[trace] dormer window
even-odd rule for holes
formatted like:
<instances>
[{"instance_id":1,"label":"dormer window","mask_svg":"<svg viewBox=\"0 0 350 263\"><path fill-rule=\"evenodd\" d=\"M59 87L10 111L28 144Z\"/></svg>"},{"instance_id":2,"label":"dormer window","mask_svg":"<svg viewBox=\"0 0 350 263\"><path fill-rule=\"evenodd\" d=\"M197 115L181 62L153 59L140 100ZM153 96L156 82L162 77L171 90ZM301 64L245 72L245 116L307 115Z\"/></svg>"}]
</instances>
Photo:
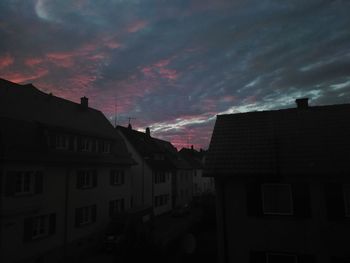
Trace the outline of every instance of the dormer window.
<instances>
[{"instance_id":1,"label":"dormer window","mask_svg":"<svg viewBox=\"0 0 350 263\"><path fill-rule=\"evenodd\" d=\"M81 145L81 150L84 152L91 152L92 150L92 141L88 138L82 138Z\"/></svg>"},{"instance_id":2,"label":"dormer window","mask_svg":"<svg viewBox=\"0 0 350 263\"><path fill-rule=\"evenodd\" d=\"M154 160L165 160L165 159L164 155L160 153L156 153L155 155L154 153Z\"/></svg>"},{"instance_id":3,"label":"dormer window","mask_svg":"<svg viewBox=\"0 0 350 263\"><path fill-rule=\"evenodd\" d=\"M103 148L101 149L102 153L110 153L111 147L111 146L110 142L107 141L103 141L101 147Z\"/></svg>"},{"instance_id":4,"label":"dormer window","mask_svg":"<svg viewBox=\"0 0 350 263\"><path fill-rule=\"evenodd\" d=\"M68 149L69 143L68 137L67 135L57 134L55 137L55 148L57 149L61 149L63 150Z\"/></svg>"}]
</instances>

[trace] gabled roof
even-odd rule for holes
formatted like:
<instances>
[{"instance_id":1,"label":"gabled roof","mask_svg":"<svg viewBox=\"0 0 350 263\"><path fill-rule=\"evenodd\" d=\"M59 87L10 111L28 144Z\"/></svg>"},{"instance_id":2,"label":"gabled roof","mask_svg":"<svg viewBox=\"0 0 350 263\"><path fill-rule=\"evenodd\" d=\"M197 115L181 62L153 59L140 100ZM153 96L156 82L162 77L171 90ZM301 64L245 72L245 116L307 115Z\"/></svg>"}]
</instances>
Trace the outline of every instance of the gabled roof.
<instances>
[{"instance_id":1,"label":"gabled roof","mask_svg":"<svg viewBox=\"0 0 350 263\"><path fill-rule=\"evenodd\" d=\"M35 121L53 126L68 128L79 132L87 133L99 136L115 138L115 135L113 127L110 122L106 119L102 112L88 107L84 107L80 104L42 92L31 84L22 85L11 82L0 78L0 116L27 121Z\"/></svg>"},{"instance_id":2,"label":"gabled roof","mask_svg":"<svg viewBox=\"0 0 350 263\"><path fill-rule=\"evenodd\" d=\"M2 137L1 145L3 154L2 158L28 160L31 158L34 160L57 160L64 161L64 157L69 161L70 155L74 155L74 162L81 158L74 153L62 153L58 156L54 156L56 153L47 154L45 137L43 133L45 129L64 130L69 133L91 136L98 138L108 139L113 141L116 149L112 154L100 156L96 155L83 155L81 161L86 163L90 157L89 163L104 162L129 165L135 163L128 154L126 146L123 140L116 134L112 125L100 111L48 94L42 92L30 84L26 85L19 85L0 78L0 121L1 119L0 133Z\"/></svg>"},{"instance_id":3,"label":"gabled roof","mask_svg":"<svg viewBox=\"0 0 350 263\"><path fill-rule=\"evenodd\" d=\"M151 137L145 133L128 128L121 126L117 126L117 128L125 137L128 141L133 147L144 159L153 169L172 169L176 167L172 161L173 156L177 154L176 149L171 143L166 141ZM158 160L155 155L161 155L166 158L163 160Z\"/></svg>"},{"instance_id":4,"label":"gabled roof","mask_svg":"<svg viewBox=\"0 0 350 263\"><path fill-rule=\"evenodd\" d=\"M186 160L192 168L201 169L203 168L203 164L204 152L199 152L194 149L182 148L179 152L180 156Z\"/></svg>"},{"instance_id":5,"label":"gabled roof","mask_svg":"<svg viewBox=\"0 0 350 263\"><path fill-rule=\"evenodd\" d=\"M215 125L206 159L206 175L214 176L225 175L260 174L313 174L350 173L350 103L341 105L335 105L287 109L281 110L243 113L217 116Z\"/></svg>"}]
</instances>

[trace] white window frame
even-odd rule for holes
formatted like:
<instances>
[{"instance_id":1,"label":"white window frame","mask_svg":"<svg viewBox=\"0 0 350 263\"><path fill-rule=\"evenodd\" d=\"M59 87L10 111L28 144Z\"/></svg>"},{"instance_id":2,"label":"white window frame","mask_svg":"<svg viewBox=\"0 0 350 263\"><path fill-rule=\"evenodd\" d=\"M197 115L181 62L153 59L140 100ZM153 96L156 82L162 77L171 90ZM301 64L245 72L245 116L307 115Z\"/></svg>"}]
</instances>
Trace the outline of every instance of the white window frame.
<instances>
[{"instance_id":1,"label":"white window frame","mask_svg":"<svg viewBox=\"0 0 350 263\"><path fill-rule=\"evenodd\" d=\"M344 202L344 211L345 217L350 217L350 184L343 184L342 187Z\"/></svg>"},{"instance_id":2,"label":"white window frame","mask_svg":"<svg viewBox=\"0 0 350 263\"><path fill-rule=\"evenodd\" d=\"M112 170L111 177L112 175L112 185L123 185L125 182L125 175L124 170Z\"/></svg>"},{"instance_id":3,"label":"white window frame","mask_svg":"<svg viewBox=\"0 0 350 263\"><path fill-rule=\"evenodd\" d=\"M15 181L15 185L14 194L17 195L25 195L34 193L34 190L35 178L34 178L36 171L32 170L26 170L24 171L16 171ZM18 182L20 185L20 189L16 188L18 187Z\"/></svg>"},{"instance_id":4,"label":"white window frame","mask_svg":"<svg viewBox=\"0 0 350 263\"><path fill-rule=\"evenodd\" d=\"M92 223L92 212L93 206L89 206L85 207L78 208L81 209L81 222L79 222L79 225L84 225Z\"/></svg>"},{"instance_id":5,"label":"white window frame","mask_svg":"<svg viewBox=\"0 0 350 263\"><path fill-rule=\"evenodd\" d=\"M123 212L122 207L122 203L124 203L124 210L125 208L125 202L124 198L122 198L118 199L109 201L112 203L112 215Z\"/></svg>"},{"instance_id":6,"label":"white window frame","mask_svg":"<svg viewBox=\"0 0 350 263\"><path fill-rule=\"evenodd\" d=\"M56 134L55 137L55 148L60 150L64 150L68 149L69 145L69 143L68 136L66 135L60 134Z\"/></svg>"},{"instance_id":7,"label":"white window frame","mask_svg":"<svg viewBox=\"0 0 350 263\"><path fill-rule=\"evenodd\" d=\"M32 238L32 239L36 239L48 236L49 234L49 223L50 225L49 219L49 215L40 215L42 216L37 216L33 218Z\"/></svg>"},{"instance_id":8,"label":"white window frame","mask_svg":"<svg viewBox=\"0 0 350 263\"><path fill-rule=\"evenodd\" d=\"M107 141L103 141L102 146L102 153L110 153L111 145L111 143Z\"/></svg>"},{"instance_id":9,"label":"white window frame","mask_svg":"<svg viewBox=\"0 0 350 263\"><path fill-rule=\"evenodd\" d=\"M278 215L289 216L294 214L294 209L293 196L292 191L291 184L281 183L266 183L261 185L262 206L263 214L266 215ZM264 191L263 187L266 186L288 186L290 199L290 212L284 212L286 213L280 212L269 212L264 210L266 210L265 208Z\"/></svg>"},{"instance_id":10,"label":"white window frame","mask_svg":"<svg viewBox=\"0 0 350 263\"><path fill-rule=\"evenodd\" d=\"M78 177L81 177L77 179L80 180L81 180L81 188L92 188L93 186L93 171L91 170L79 170Z\"/></svg>"},{"instance_id":11,"label":"white window frame","mask_svg":"<svg viewBox=\"0 0 350 263\"><path fill-rule=\"evenodd\" d=\"M91 152L92 150L92 140L89 138L82 138L81 143L81 150L84 152Z\"/></svg>"},{"instance_id":12,"label":"white window frame","mask_svg":"<svg viewBox=\"0 0 350 263\"><path fill-rule=\"evenodd\" d=\"M282 256L293 257L294 259L294 263L298 263L298 259L297 255L292 254L280 253L275 253L269 252L267 253L266 254L266 263L269 263L269 256Z\"/></svg>"}]
</instances>

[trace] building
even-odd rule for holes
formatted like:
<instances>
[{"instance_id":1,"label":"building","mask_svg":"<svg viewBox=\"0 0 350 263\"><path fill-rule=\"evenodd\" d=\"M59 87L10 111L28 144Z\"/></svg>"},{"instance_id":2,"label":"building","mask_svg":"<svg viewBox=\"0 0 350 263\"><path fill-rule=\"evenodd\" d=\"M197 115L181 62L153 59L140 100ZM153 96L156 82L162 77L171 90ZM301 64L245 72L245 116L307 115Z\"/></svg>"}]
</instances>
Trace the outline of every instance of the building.
<instances>
[{"instance_id":1,"label":"building","mask_svg":"<svg viewBox=\"0 0 350 263\"><path fill-rule=\"evenodd\" d=\"M217 214L220 262L291 262L295 263L306 262L350 262L350 251L348 245L350 241L350 136L350 104L310 107L307 99L297 99L297 108L271 111L253 112L218 116L214 127L206 162L206 174L215 178L217 201Z\"/></svg>"},{"instance_id":2,"label":"building","mask_svg":"<svg viewBox=\"0 0 350 263\"><path fill-rule=\"evenodd\" d=\"M0 230L0 262L54 262L71 258L77 260L86 253L86 249L94 246L103 236L103 232L112 215L130 207L130 185L128 173L133 162L122 139L116 134L113 127L100 111L88 107L88 99L84 97L79 104L40 91L31 85L20 85L0 79L0 189L0 211L1 215Z\"/></svg>"},{"instance_id":3,"label":"building","mask_svg":"<svg viewBox=\"0 0 350 263\"><path fill-rule=\"evenodd\" d=\"M203 176L204 164L204 158L206 152L201 149L200 151L196 151L193 147L189 148L182 148L179 152L180 156L188 162L192 168L193 172L193 196L196 200L205 194L211 194L215 192L214 178L206 177Z\"/></svg>"},{"instance_id":4,"label":"building","mask_svg":"<svg viewBox=\"0 0 350 263\"><path fill-rule=\"evenodd\" d=\"M128 127L117 126L116 129L123 138L132 157L138 164L131 168L131 206L152 206L154 209L154 215L160 215L171 211L172 207L172 174L176 168L175 167L169 155L169 149L173 148L171 143L151 137L149 128L147 128L145 133L139 131L133 130L130 123Z\"/></svg>"}]
</instances>

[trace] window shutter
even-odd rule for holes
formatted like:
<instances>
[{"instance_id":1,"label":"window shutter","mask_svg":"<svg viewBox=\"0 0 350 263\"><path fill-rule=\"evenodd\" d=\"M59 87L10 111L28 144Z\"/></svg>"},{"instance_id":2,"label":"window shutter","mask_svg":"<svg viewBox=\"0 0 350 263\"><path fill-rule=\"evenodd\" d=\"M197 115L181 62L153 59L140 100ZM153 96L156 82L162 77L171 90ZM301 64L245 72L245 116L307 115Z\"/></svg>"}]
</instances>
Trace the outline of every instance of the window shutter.
<instances>
[{"instance_id":1,"label":"window shutter","mask_svg":"<svg viewBox=\"0 0 350 263\"><path fill-rule=\"evenodd\" d=\"M248 183L246 186L246 197L247 215L250 216L254 216L258 217L263 215L262 207L262 203L261 184L259 183Z\"/></svg>"},{"instance_id":2,"label":"window shutter","mask_svg":"<svg viewBox=\"0 0 350 263\"><path fill-rule=\"evenodd\" d=\"M28 242L32 240L33 226L33 218L26 218L24 219L23 232L23 240L24 242Z\"/></svg>"},{"instance_id":3,"label":"window shutter","mask_svg":"<svg viewBox=\"0 0 350 263\"><path fill-rule=\"evenodd\" d=\"M91 209L92 209L91 214L92 218L92 222L96 222L96 205L93 205Z\"/></svg>"},{"instance_id":4,"label":"window shutter","mask_svg":"<svg viewBox=\"0 0 350 263\"><path fill-rule=\"evenodd\" d=\"M92 178L93 176L92 180L93 178L93 187L96 187L97 185L97 171L95 170L93 170Z\"/></svg>"},{"instance_id":5,"label":"window shutter","mask_svg":"<svg viewBox=\"0 0 350 263\"><path fill-rule=\"evenodd\" d=\"M342 184L338 183L327 183L325 186L325 194L327 209L327 214L328 218L330 221L339 220L343 219L345 217L344 198L343 193Z\"/></svg>"},{"instance_id":6,"label":"window shutter","mask_svg":"<svg viewBox=\"0 0 350 263\"><path fill-rule=\"evenodd\" d=\"M51 235L55 234L56 226L56 215L57 214L53 213L49 215L49 235Z\"/></svg>"},{"instance_id":7,"label":"window shutter","mask_svg":"<svg viewBox=\"0 0 350 263\"><path fill-rule=\"evenodd\" d=\"M113 206L113 201L109 201L109 215L112 216L114 215Z\"/></svg>"},{"instance_id":8,"label":"window shutter","mask_svg":"<svg viewBox=\"0 0 350 263\"><path fill-rule=\"evenodd\" d=\"M81 136L78 136L77 139L77 151L80 152L82 151L82 140Z\"/></svg>"},{"instance_id":9,"label":"window shutter","mask_svg":"<svg viewBox=\"0 0 350 263\"><path fill-rule=\"evenodd\" d=\"M6 196L10 196L14 194L15 192L15 184L16 172L14 171L8 171L6 175L5 193Z\"/></svg>"},{"instance_id":10,"label":"window shutter","mask_svg":"<svg viewBox=\"0 0 350 263\"><path fill-rule=\"evenodd\" d=\"M124 172L122 169L120 173L121 179L121 184L124 184L125 179Z\"/></svg>"},{"instance_id":11,"label":"window shutter","mask_svg":"<svg viewBox=\"0 0 350 263\"><path fill-rule=\"evenodd\" d=\"M75 226L78 227L79 227L82 221L82 209L80 208L76 208L75 211Z\"/></svg>"},{"instance_id":12,"label":"window shutter","mask_svg":"<svg viewBox=\"0 0 350 263\"><path fill-rule=\"evenodd\" d=\"M96 146L97 140L92 139L91 142L92 146L91 147L91 152L95 153L97 149L96 150Z\"/></svg>"},{"instance_id":13,"label":"window shutter","mask_svg":"<svg viewBox=\"0 0 350 263\"><path fill-rule=\"evenodd\" d=\"M125 204L124 199L121 199L121 212L125 211Z\"/></svg>"},{"instance_id":14,"label":"window shutter","mask_svg":"<svg viewBox=\"0 0 350 263\"><path fill-rule=\"evenodd\" d=\"M43 172L41 171L37 171L35 174L34 178L35 182L35 187L34 191L36 194L40 194L43 193Z\"/></svg>"},{"instance_id":15,"label":"window shutter","mask_svg":"<svg viewBox=\"0 0 350 263\"><path fill-rule=\"evenodd\" d=\"M308 254L304 254L302 255L298 255L297 262L300 263L312 263L316 262L315 256L313 255Z\"/></svg>"},{"instance_id":16,"label":"window shutter","mask_svg":"<svg viewBox=\"0 0 350 263\"><path fill-rule=\"evenodd\" d=\"M257 251L251 251L250 254L250 261L248 262L253 263L266 263L266 254L265 252Z\"/></svg>"},{"instance_id":17,"label":"window shutter","mask_svg":"<svg viewBox=\"0 0 350 263\"><path fill-rule=\"evenodd\" d=\"M49 148L54 149L56 148L56 134L51 133L50 135L49 133Z\"/></svg>"},{"instance_id":18,"label":"window shutter","mask_svg":"<svg viewBox=\"0 0 350 263\"><path fill-rule=\"evenodd\" d=\"M294 183L296 184L292 184L291 189L292 187L292 192L294 215L299 218L310 218L312 213L311 211L310 198L310 188L308 183Z\"/></svg>"},{"instance_id":19,"label":"window shutter","mask_svg":"<svg viewBox=\"0 0 350 263\"><path fill-rule=\"evenodd\" d=\"M111 170L110 173L110 185L114 185L114 170Z\"/></svg>"},{"instance_id":20,"label":"window shutter","mask_svg":"<svg viewBox=\"0 0 350 263\"><path fill-rule=\"evenodd\" d=\"M68 147L70 151L74 151L74 137L75 136L71 135L70 134L68 142L69 146L70 147Z\"/></svg>"},{"instance_id":21,"label":"window shutter","mask_svg":"<svg viewBox=\"0 0 350 263\"><path fill-rule=\"evenodd\" d=\"M77 183L76 187L79 188L83 187L82 186L82 181L83 171L77 171L76 175Z\"/></svg>"}]
</instances>

